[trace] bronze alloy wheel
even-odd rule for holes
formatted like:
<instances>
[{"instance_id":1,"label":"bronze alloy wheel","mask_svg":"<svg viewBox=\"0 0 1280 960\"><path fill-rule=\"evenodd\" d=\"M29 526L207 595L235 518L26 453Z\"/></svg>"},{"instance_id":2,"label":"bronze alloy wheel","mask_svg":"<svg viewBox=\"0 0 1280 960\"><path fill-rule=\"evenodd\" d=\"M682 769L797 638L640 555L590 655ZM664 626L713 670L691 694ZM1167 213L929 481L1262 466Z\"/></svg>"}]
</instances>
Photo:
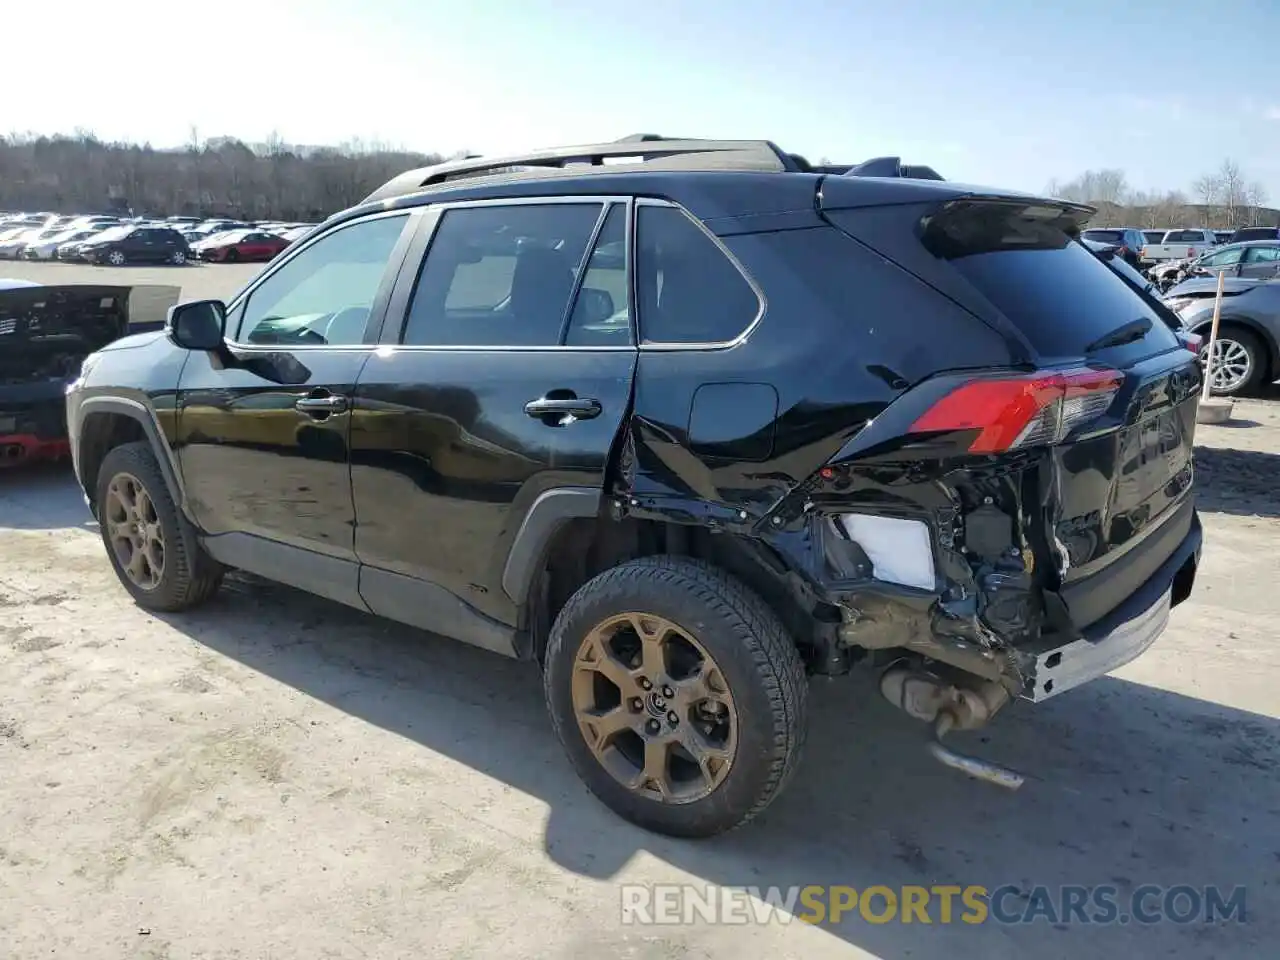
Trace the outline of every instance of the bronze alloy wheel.
<instances>
[{"instance_id":1,"label":"bronze alloy wheel","mask_svg":"<svg viewBox=\"0 0 1280 960\"><path fill-rule=\"evenodd\" d=\"M722 783L734 762L738 732L738 719L735 704L723 674L704 647L687 630L664 618L641 613L624 613L605 620L589 631L575 657L571 688L573 708L583 738L598 762L616 780L635 794L673 805L704 799Z\"/></svg>"},{"instance_id":2,"label":"bronze alloy wheel","mask_svg":"<svg viewBox=\"0 0 1280 960\"><path fill-rule=\"evenodd\" d=\"M121 569L131 582L141 590L150 591L158 587L164 575L165 553L164 533L154 502L144 485L132 474L122 472L115 475L108 485L103 514L107 537Z\"/></svg>"}]
</instances>

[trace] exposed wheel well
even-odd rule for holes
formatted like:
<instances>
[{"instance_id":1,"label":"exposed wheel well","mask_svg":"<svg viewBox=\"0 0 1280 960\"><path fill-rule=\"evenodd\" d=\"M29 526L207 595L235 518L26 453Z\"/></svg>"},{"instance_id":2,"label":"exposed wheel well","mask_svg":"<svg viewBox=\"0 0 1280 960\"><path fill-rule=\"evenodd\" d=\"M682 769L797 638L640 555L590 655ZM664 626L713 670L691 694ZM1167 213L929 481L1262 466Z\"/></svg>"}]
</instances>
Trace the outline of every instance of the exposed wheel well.
<instances>
[{"instance_id":1,"label":"exposed wheel well","mask_svg":"<svg viewBox=\"0 0 1280 960\"><path fill-rule=\"evenodd\" d=\"M688 556L706 560L735 576L758 594L778 614L807 663L823 657L825 626L833 629L839 618L835 609L811 609L791 583L791 572L782 558L766 544L755 539L678 524L632 519L615 520L602 516L598 518L574 518L561 526L548 544L541 567L532 582L526 613L527 636L532 647L529 653L541 664L552 624L573 593L591 578L630 559L662 554Z\"/></svg>"},{"instance_id":2,"label":"exposed wheel well","mask_svg":"<svg viewBox=\"0 0 1280 960\"><path fill-rule=\"evenodd\" d=\"M80 426L77 459L81 484L96 515L97 506L95 502L98 472L104 459L111 449L130 442L148 440L147 435L141 423L135 419L124 414L109 412L94 412L86 415Z\"/></svg>"}]
</instances>

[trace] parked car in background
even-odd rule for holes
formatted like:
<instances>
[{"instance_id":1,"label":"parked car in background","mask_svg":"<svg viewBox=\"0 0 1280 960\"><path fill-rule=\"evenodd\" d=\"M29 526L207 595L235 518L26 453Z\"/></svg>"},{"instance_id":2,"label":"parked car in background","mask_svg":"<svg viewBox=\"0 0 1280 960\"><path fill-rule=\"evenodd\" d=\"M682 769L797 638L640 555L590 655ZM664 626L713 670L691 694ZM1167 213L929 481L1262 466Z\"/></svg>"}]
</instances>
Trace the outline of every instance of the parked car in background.
<instances>
[{"instance_id":1,"label":"parked car in background","mask_svg":"<svg viewBox=\"0 0 1280 960\"><path fill-rule=\"evenodd\" d=\"M87 355L129 333L161 329L166 312L179 299L180 287L155 285L125 286L86 284L48 285L28 281L0 279L0 463L6 466L33 459L56 457L68 453L64 398L66 386L78 376Z\"/></svg>"},{"instance_id":2,"label":"parked car in background","mask_svg":"<svg viewBox=\"0 0 1280 960\"><path fill-rule=\"evenodd\" d=\"M192 249L194 255L201 260L213 262L262 262L271 260L289 245L289 241L277 235L261 231L245 230L236 230L222 233L195 244Z\"/></svg>"},{"instance_id":3,"label":"parked car in background","mask_svg":"<svg viewBox=\"0 0 1280 960\"><path fill-rule=\"evenodd\" d=\"M88 240L104 231L102 230L88 228L62 230L28 243L21 254L25 259L38 260L49 260L57 258L59 249L63 244L76 243Z\"/></svg>"},{"instance_id":4,"label":"parked car in background","mask_svg":"<svg viewBox=\"0 0 1280 960\"><path fill-rule=\"evenodd\" d=\"M1165 229L1147 230L1142 231L1145 242L1143 246L1160 244L1168 231Z\"/></svg>"},{"instance_id":5,"label":"parked car in background","mask_svg":"<svg viewBox=\"0 0 1280 960\"><path fill-rule=\"evenodd\" d=\"M171 263L177 265L185 264L190 257L190 249L182 234L172 228L141 226L127 226L110 229L82 244L79 248L79 257L90 262L118 266L130 263Z\"/></svg>"},{"instance_id":6,"label":"parked car in background","mask_svg":"<svg viewBox=\"0 0 1280 960\"><path fill-rule=\"evenodd\" d=\"M27 245L38 241L47 236L46 229L42 227L26 227L20 228L0 242L0 258L7 259L20 259Z\"/></svg>"},{"instance_id":7,"label":"parked car in background","mask_svg":"<svg viewBox=\"0 0 1280 960\"><path fill-rule=\"evenodd\" d=\"M279 235L289 243L295 242L308 234L314 227L314 225L304 225L290 228Z\"/></svg>"},{"instance_id":8,"label":"parked car in background","mask_svg":"<svg viewBox=\"0 0 1280 960\"><path fill-rule=\"evenodd\" d=\"M1169 230L1159 243L1146 245L1144 257L1147 261L1159 263L1168 260L1193 259L1213 249L1217 244L1217 240L1212 230L1200 228Z\"/></svg>"},{"instance_id":9,"label":"parked car in background","mask_svg":"<svg viewBox=\"0 0 1280 960\"><path fill-rule=\"evenodd\" d=\"M1099 243L1104 243L1116 247L1118 255L1136 269L1141 263L1143 249L1146 244L1146 238L1140 229L1128 227L1116 227L1114 228L1088 228L1083 233L1083 238Z\"/></svg>"},{"instance_id":10,"label":"parked car in background","mask_svg":"<svg viewBox=\"0 0 1280 960\"><path fill-rule=\"evenodd\" d=\"M1213 230L1216 242L1220 245L1230 242L1234 231L1228 230Z\"/></svg>"},{"instance_id":11,"label":"parked car in background","mask_svg":"<svg viewBox=\"0 0 1280 960\"><path fill-rule=\"evenodd\" d=\"M1224 272L1229 276L1259 279L1274 279L1280 276L1280 241L1255 241L1225 245L1194 259L1167 262L1152 268L1148 273L1161 290L1167 290L1188 277L1211 275Z\"/></svg>"},{"instance_id":12,"label":"parked car in background","mask_svg":"<svg viewBox=\"0 0 1280 960\"><path fill-rule=\"evenodd\" d=\"M1234 231L1230 236L1230 242L1234 243L1258 240L1280 240L1280 227L1268 226L1254 226L1250 227L1242 227Z\"/></svg>"},{"instance_id":13,"label":"parked car in background","mask_svg":"<svg viewBox=\"0 0 1280 960\"><path fill-rule=\"evenodd\" d=\"M18 252L23 246L22 238L31 232L32 228L25 225L11 226L0 231L0 258L14 259Z\"/></svg>"},{"instance_id":14,"label":"parked car in background","mask_svg":"<svg viewBox=\"0 0 1280 960\"><path fill-rule=\"evenodd\" d=\"M1280 282L1238 277L1229 277L1225 280L1218 337L1214 345L1215 367L1211 389L1216 394L1232 396L1250 393L1280 376ZM1164 303L1178 315L1185 330L1200 335L1204 341L1206 354L1216 297L1217 277L1195 277L1183 281L1165 294Z\"/></svg>"}]
</instances>

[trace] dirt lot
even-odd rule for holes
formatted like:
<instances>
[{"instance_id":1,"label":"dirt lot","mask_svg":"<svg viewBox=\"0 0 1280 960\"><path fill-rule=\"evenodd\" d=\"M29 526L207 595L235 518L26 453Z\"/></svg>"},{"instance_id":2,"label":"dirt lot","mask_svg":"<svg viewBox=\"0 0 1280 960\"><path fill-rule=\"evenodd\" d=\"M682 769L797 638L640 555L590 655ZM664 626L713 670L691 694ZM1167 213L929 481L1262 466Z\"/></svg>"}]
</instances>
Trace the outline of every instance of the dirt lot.
<instances>
[{"instance_id":1,"label":"dirt lot","mask_svg":"<svg viewBox=\"0 0 1280 960\"><path fill-rule=\"evenodd\" d=\"M265 264L188 264L180 267L167 265L122 267L98 266L58 262L0 261L0 279L24 279L46 284L69 283L106 284L156 284L181 286L183 299L229 298L261 271Z\"/></svg>"},{"instance_id":2,"label":"dirt lot","mask_svg":"<svg viewBox=\"0 0 1280 960\"><path fill-rule=\"evenodd\" d=\"M818 684L807 759L791 788L757 824L708 844L660 839L621 824L586 794L561 758L531 668L249 578L235 578L209 608L188 616L157 619L134 606L115 582L73 480L64 468L0 474L0 879L0 959L79 958L580 957L1063 957L1257 957L1280 940L1277 888L1280 883L1280 675L1272 626L1280 612L1280 404L1241 403L1236 427L1201 428L1198 485L1208 539L1198 588L1155 649L1117 674L1035 708L1020 703L968 746L1031 775L1021 793L1009 795L941 769L924 754L924 730L882 702L865 677ZM917 884L1117 885L1123 895L1140 884L1247 886L1247 923L1057 926L870 924L853 913L837 926L621 926L619 884L653 882L755 886ZM109 273L181 275L185 296L229 295L252 268L191 267ZM44 279L64 266L0 265L0 275Z\"/></svg>"}]
</instances>

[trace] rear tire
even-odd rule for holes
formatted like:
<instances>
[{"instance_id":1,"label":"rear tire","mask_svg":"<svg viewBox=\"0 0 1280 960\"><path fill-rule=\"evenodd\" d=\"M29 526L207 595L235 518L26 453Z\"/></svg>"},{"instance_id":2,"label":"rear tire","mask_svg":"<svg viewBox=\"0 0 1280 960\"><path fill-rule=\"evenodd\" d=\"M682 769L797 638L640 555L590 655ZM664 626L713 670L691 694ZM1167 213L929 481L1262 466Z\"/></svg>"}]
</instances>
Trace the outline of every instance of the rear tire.
<instances>
[{"instance_id":1,"label":"rear tire","mask_svg":"<svg viewBox=\"0 0 1280 960\"><path fill-rule=\"evenodd\" d=\"M110 265L115 266L121 266L125 265L127 259L124 253L118 250L112 250L107 254L105 258Z\"/></svg>"},{"instance_id":2,"label":"rear tire","mask_svg":"<svg viewBox=\"0 0 1280 960\"><path fill-rule=\"evenodd\" d=\"M1268 360L1267 354L1259 337L1251 331L1232 325L1220 327L1215 347L1216 361L1223 363L1222 368L1215 370L1214 381L1211 391L1213 395L1234 397L1254 393L1262 382L1267 372ZM1201 351L1201 364L1204 368L1208 352L1207 347Z\"/></svg>"},{"instance_id":3,"label":"rear tire","mask_svg":"<svg viewBox=\"0 0 1280 960\"><path fill-rule=\"evenodd\" d=\"M123 586L140 606L153 611L174 612L191 608L207 601L220 586L224 569L199 546L193 529L174 502L149 443L135 442L113 448L104 459L98 473L95 500L101 535L111 564Z\"/></svg>"},{"instance_id":4,"label":"rear tire","mask_svg":"<svg viewBox=\"0 0 1280 960\"><path fill-rule=\"evenodd\" d=\"M240 261L240 254L235 248L228 250L224 257L224 262L232 263Z\"/></svg>"},{"instance_id":5,"label":"rear tire","mask_svg":"<svg viewBox=\"0 0 1280 960\"><path fill-rule=\"evenodd\" d=\"M702 561L668 555L629 561L596 576L573 595L554 622L545 659L544 691L552 721L574 768L591 792L618 815L648 830L679 837L709 837L737 827L759 814L774 800L794 772L805 738L808 690L799 651L775 614L760 597L722 570Z\"/></svg>"},{"instance_id":6,"label":"rear tire","mask_svg":"<svg viewBox=\"0 0 1280 960\"><path fill-rule=\"evenodd\" d=\"M170 258L173 265L180 266L184 265L187 261L187 257L185 252L181 250L175 250Z\"/></svg>"}]
</instances>

